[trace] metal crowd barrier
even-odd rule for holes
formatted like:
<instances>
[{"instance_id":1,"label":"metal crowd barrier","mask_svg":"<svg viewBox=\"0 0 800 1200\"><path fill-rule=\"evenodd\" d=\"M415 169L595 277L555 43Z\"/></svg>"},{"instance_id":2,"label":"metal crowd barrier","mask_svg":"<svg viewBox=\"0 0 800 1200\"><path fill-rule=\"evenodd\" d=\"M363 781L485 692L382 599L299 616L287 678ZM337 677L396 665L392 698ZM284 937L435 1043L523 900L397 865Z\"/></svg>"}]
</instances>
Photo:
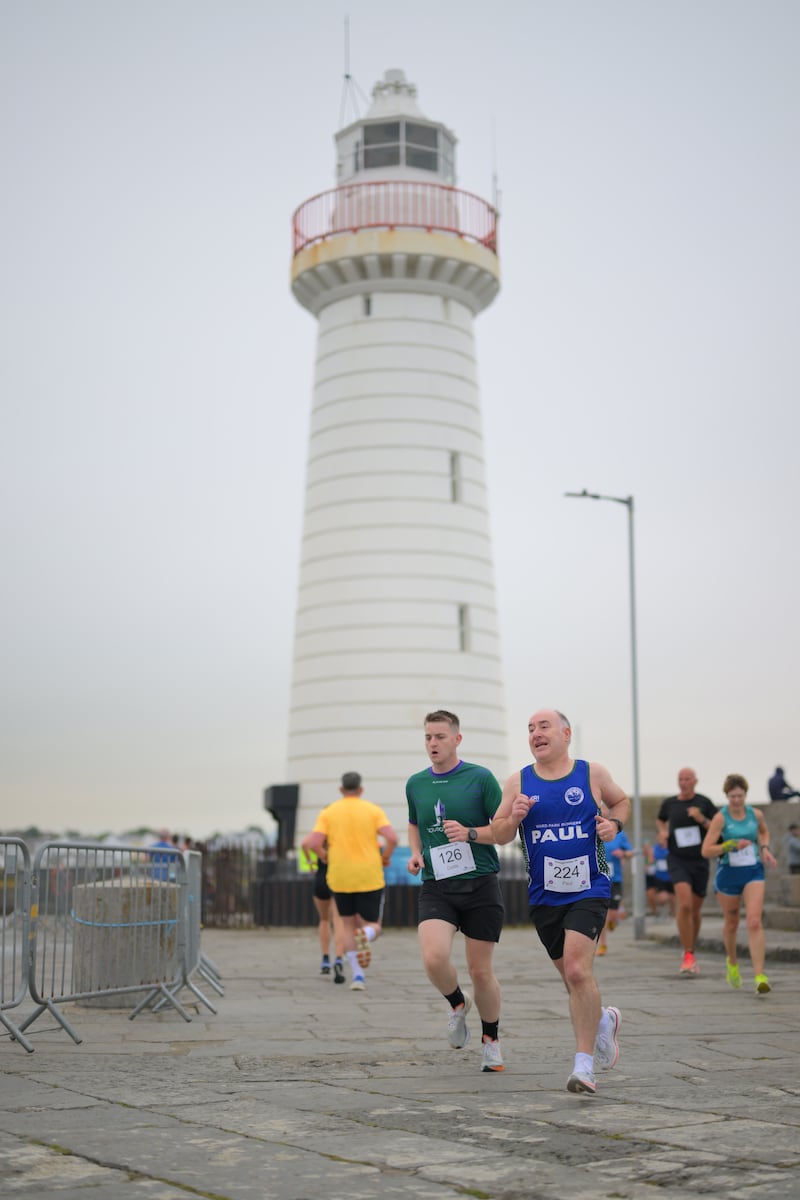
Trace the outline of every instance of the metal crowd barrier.
<instances>
[{"instance_id":1,"label":"metal crowd barrier","mask_svg":"<svg viewBox=\"0 0 800 1200\"><path fill-rule=\"evenodd\" d=\"M6 1014L8 1010L19 1006L27 998L31 911L31 862L29 850L23 841L13 838L0 838L0 946L0 1022L11 1036L29 1052L33 1052L33 1046Z\"/></svg>"},{"instance_id":2,"label":"metal crowd barrier","mask_svg":"<svg viewBox=\"0 0 800 1200\"><path fill-rule=\"evenodd\" d=\"M219 971L202 953L200 944L202 900L202 855L194 851L183 852L187 873L187 885L184 896L184 919L186 931L186 943L184 967L180 983L167 989L173 1001L182 988L187 988L215 1015L217 1010L191 978L194 973L200 974L220 996L224 994ZM153 1011L157 1011L169 1001L162 995L153 1006ZM139 1005L131 1015L132 1019L144 1005Z\"/></svg>"},{"instance_id":3,"label":"metal crowd barrier","mask_svg":"<svg viewBox=\"0 0 800 1200\"><path fill-rule=\"evenodd\" d=\"M26 843L10 837L0 839L2 898L0 937L0 1023L30 1053L34 1048L23 1034L46 1012L78 1043L82 1040L59 1007L69 1002L99 1007L119 1007L120 996L137 1002L128 1017L133 1019L144 1010L171 1006L188 1022L191 1018L178 997L185 987L215 1014L216 1010L191 977L201 975L219 994L224 994L218 969L203 956L200 944L201 920L201 857L199 853L157 848L141 849L86 842L50 841L40 846L32 863ZM13 1023L5 1011L21 1004L28 994L36 1007L20 1024Z\"/></svg>"},{"instance_id":4,"label":"metal crowd barrier","mask_svg":"<svg viewBox=\"0 0 800 1200\"><path fill-rule=\"evenodd\" d=\"M186 865L180 852L115 848L89 843L47 842L37 850L33 870L36 910L32 924L32 947L28 988L37 1007L20 1028L26 1029L46 1010L77 1043L81 1040L57 1006L69 1002L91 1002L123 995L144 996L134 1013L149 1005L157 995L164 996L187 1021L191 1017L169 990L181 982L186 942L185 922L181 920L187 883Z\"/></svg>"}]
</instances>

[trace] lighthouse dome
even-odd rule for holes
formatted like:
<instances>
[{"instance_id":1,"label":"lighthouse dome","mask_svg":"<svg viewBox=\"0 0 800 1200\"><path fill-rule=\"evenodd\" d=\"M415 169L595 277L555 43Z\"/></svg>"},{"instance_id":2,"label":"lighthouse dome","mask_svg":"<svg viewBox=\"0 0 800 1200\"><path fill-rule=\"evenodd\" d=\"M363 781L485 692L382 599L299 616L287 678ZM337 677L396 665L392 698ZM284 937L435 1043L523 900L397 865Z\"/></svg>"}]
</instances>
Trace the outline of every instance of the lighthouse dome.
<instances>
[{"instance_id":1,"label":"lighthouse dome","mask_svg":"<svg viewBox=\"0 0 800 1200\"><path fill-rule=\"evenodd\" d=\"M385 71L383 80L376 83L372 90L372 102L366 114L366 119L383 119L395 115L404 115L428 121L416 102L417 91L416 86L406 80L404 71L396 68Z\"/></svg>"}]
</instances>

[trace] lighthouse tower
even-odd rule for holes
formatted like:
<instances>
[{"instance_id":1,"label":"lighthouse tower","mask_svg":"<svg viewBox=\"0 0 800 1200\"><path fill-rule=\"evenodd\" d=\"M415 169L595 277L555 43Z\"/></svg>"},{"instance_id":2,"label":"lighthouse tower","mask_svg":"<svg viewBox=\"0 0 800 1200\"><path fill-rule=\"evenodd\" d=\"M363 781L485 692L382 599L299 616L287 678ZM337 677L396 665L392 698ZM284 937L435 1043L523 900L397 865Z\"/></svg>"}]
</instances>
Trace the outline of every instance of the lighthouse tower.
<instances>
[{"instance_id":1,"label":"lighthouse tower","mask_svg":"<svg viewBox=\"0 0 800 1200\"><path fill-rule=\"evenodd\" d=\"M404 786L408 776L425 765L423 722L426 712L442 707L461 718L464 758L490 767L502 781L507 771L505 715L472 318L492 301L499 289L495 210L486 201L455 188L455 137L445 126L424 116L402 71L390 70L374 88L368 112L336 134L337 186L302 203L293 217L292 293L319 320L294 647L288 754L289 777L299 784L296 833L308 832L319 809L336 798L342 773L359 771L367 798L383 806L402 839L408 822Z\"/></svg>"}]
</instances>

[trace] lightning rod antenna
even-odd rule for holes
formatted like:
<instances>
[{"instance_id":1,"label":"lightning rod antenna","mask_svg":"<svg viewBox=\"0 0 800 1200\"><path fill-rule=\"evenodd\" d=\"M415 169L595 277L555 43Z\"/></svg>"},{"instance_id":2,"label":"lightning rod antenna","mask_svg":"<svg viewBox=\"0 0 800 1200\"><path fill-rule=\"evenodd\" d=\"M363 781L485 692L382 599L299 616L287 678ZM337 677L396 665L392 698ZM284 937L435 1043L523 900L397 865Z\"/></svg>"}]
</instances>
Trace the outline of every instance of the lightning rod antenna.
<instances>
[{"instance_id":1,"label":"lightning rod antenna","mask_svg":"<svg viewBox=\"0 0 800 1200\"><path fill-rule=\"evenodd\" d=\"M497 157L496 128L495 116L491 116L491 145L492 167L492 200L493 206L498 216L500 215L501 195L498 184Z\"/></svg>"},{"instance_id":2,"label":"lightning rod antenna","mask_svg":"<svg viewBox=\"0 0 800 1200\"><path fill-rule=\"evenodd\" d=\"M344 65L343 88L340 108L339 127L342 128L346 122L348 105L352 108L352 120L358 120L360 116L359 105L359 96L367 105L369 101L353 77L350 70L350 29L349 16L345 16L344 21Z\"/></svg>"}]
</instances>

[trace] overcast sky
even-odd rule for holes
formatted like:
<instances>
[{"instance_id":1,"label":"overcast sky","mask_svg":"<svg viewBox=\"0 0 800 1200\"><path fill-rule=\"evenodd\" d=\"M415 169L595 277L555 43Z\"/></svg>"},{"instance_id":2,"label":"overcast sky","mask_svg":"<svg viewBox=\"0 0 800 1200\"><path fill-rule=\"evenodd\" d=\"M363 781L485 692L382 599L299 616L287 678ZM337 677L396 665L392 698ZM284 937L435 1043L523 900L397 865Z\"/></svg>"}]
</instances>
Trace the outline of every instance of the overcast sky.
<instances>
[{"instance_id":1,"label":"overcast sky","mask_svg":"<svg viewBox=\"0 0 800 1200\"><path fill-rule=\"evenodd\" d=\"M605 763L624 788L633 787L626 509L562 496L572 489L635 497L642 793L671 792L679 766L691 765L714 800L727 771L744 772L759 802L776 762L800 781L798 646L798 217L800 198L800 6L792 0L612 0L368 2L217 0L5 0L0 7L0 289L2 621L0 625L0 829L32 824L91 833L160 824L194 835L264 823L262 788L286 779L287 712L316 323L289 293L290 215L301 201L335 184L333 136L342 115L345 16L350 16L350 71L364 93L393 66L418 85L420 109L458 135L458 185L491 199L495 161L501 194L501 295L476 322L512 770L528 760L526 720L535 707L558 705L573 719L580 754Z\"/></svg>"}]
</instances>

